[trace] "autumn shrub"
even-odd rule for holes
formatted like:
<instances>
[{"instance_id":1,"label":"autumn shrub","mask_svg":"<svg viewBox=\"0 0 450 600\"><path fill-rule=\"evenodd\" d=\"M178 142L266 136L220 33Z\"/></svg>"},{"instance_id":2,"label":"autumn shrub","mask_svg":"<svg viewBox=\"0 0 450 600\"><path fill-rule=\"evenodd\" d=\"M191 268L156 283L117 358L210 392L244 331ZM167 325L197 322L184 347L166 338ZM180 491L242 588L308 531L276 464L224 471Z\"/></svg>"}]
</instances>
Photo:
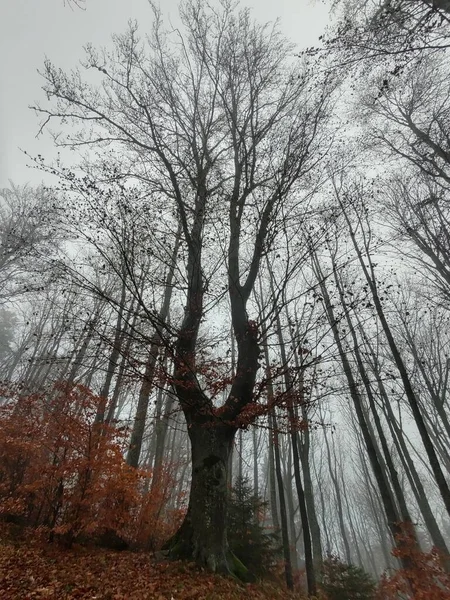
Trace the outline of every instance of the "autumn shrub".
<instances>
[{"instance_id":1,"label":"autumn shrub","mask_svg":"<svg viewBox=\"0 0 450 600\"><path fill-rule=\"evenodd\" d=\"M0 516L26 525L48 531L50 538L58 537L69 544L76 539L112 540L135 544L142 543L145 535L152 536L154 545L171 532L172 523L178 523L177 517L165 508L167 489L171 490L169 477L162 477L158 485L149 490L146 484L151 474L130 468L123 459L127 440L125 430L96 422L96 416L101 399L84 386L59 384L47 393L30 395L2 394L5 402L0 408Z\"/></svg>"},{"instance_id":2,"label":"autumn shrub","mask_svg":"<svg viewBox=\"0 0 450 600\"><path fill-rule=\"evenodd\" d=\"M186 512L186 493L182 491L174 495L176 480L175 475L178 465L166 463L159 469L157 474L149 470L142 473L141 487L142 491L139 503L134 507L129 524L128 539L132 540L132 545L140 549L155 550L161 549L166 541L173 536L181 524Z\"/></svg>"},{"instance_id":3,"label":"autumn shrub","mask_svg":"<svg viewBox=\"0 0 450 600\"><path fill-rule=\"evenodd\" d=\"M370 576L362 569L356 566L342 562L338 557L330 556L323 563L321 572L320 585L321 591L328 600L374 600L375 596L376 585Z\"/></svg>"},{"instance_id":4,"label":"autumn shrub","mask_svg":"<svg viewBox=\"0 0 450 600\"><path fill-rule=\"evenodd\" d=\"M423 600L450 600L450 576L446 571L443 563L448 560L434 549L429 552L423 552L418 548L410 531L405 525L401 538L392 552L395 557L408 559L411 567L396 570L393 574L384 574L378 587L376 600L402 600L406 599Z\"/></svg>"}]
</instances>

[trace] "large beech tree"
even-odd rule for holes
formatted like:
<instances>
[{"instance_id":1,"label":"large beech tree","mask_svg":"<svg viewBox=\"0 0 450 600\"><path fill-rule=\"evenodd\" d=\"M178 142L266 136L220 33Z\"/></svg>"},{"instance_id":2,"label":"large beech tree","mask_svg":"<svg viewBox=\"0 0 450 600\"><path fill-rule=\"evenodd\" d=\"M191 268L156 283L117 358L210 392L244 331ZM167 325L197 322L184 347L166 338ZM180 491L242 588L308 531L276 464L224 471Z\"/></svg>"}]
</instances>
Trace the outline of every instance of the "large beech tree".
<instances>
[{"instance_id":1,"label":"large beech tree","mask_svg":"<svg viewBox=\"0 0 450 600\"><path fill-rule=\"evenodd\" d=\"M311 174L326 151L327 135L323 126L334 83L313 77L310 67L295 58L293 46L271 25L254 24L248 12L225 0L216 8L195 0L180 4L181 29L165 31L160 12L154 7L152 30L144 42L139 37L136 25L131 24L126 34L115 36L111 52L89 49L82 69L95 71L102 80L99 88L88 82L79 69L68 75L47 61L43 73L48 104L35 107L45 117L44 124L57 119L74 126L55 140L59 145L94 147L98 152L89 154L92 172L106 158L114 167L116 176L140 181L143 186L165 198L168 213L173 215L173 225L166 233L173 236L179 222L182 230L179 276L184 313L176 324L177 311L172 317L170 333L154 311L153 325L174 362L173 386L187 422L192 449L192 480L188 513L171 546L172 554L196 560L215 571L236 572L237 564L228 550L226 531L228 466L235 433L261 411L261 394L255 392L260 356L260 316L253 298L256 279L262 268L262 259L275 249L270 261L280 260L289 274L296 259L279 253L286 227L295 226L295 215L300 215L302 191L310 184ZM201 371L205 338L218 320L231 325L237 351L235 368L224 383L220 403L212 389L218 382L207 382ZM150 222L148 227L160 227L160 223Z\"/></svg>"}]
</instances>

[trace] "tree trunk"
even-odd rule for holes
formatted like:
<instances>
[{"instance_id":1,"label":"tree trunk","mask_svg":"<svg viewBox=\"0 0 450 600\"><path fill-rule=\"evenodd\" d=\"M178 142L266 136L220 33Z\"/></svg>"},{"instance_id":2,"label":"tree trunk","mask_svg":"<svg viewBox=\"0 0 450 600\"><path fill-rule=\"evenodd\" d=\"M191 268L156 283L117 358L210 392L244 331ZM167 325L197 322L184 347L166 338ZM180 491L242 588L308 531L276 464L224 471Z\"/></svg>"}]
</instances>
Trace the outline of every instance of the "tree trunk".
<instances>
[{"instance_id":1,"label":"tree trunk","mask_svg":"<svg viewBox=\"0 0 450 600\"><path fill-rule=\"evenodd\" d=\"M345 310L345 314L350 333L353 343L353 351L357 364L359 372L365 388L367 398L383 453L379 452L379 462L382 469L386 474L386 465L388 470L392 487L398 506L402 522L407 525L413 539L414 544L418 546L415 530L408 508L405 495L396 470L386 437L384 433L379 414L376 405L371 383L360 350L360 346L344 295L343 289L335 267L334 274L334 278L339 295L341 303ZM366 414L366 423L370 426L370 419ZM374 433L371 432L372 437L375 439Z\"/></svg>"},{"instance_id":2,"label":"tree trunk","mask_svg":"<svg viewBox=\"0 0 450 600\"><path fill-rule=\"evenodd\" d=\"M325 538L326 550L326 554L330 554L332 546L330 536L327 525L326 518L326 505L325 498L323 492L323 487L321 484L324 480L320 477L322 470L322 460L319 473L317 470L315 461L313 458L313 466L315 478L318 483L317 486L320 503L321 512L320 514L322 525L321 530Z\"/></svg>"},{"instance_id":3,"label":"tree trunk","mask_svg":"<svg viewBox=\"0 0 450 600\"><path fill-rule=\"evenodd\" d=\"M257 501L259 494L259 481L258 458L258 448L257 431L255 426L252 431L253 451L253 480L254 496Z\"/></svg>"},{"instance_id":4,"label":"tree trunk","mask_svg":"<svg viewBox=\"0 0 450 600\"><path fill-rule=\"evenodd\" d=\"M125 276L123 273L122 278L122 284L121 295L117 314L117 318L111 352L108 361L105 380L99 394L100 400L95 420L97 424L105 422L105 416L108 399L112 382L117 366L122 349L124 339L123 316L126 298L126 283Z\"/></svg>"},{"instance_id":5,"label":"tree trunk","mask_svg":"<svg viewBox=\"0 0 450 600\"><path fill-rule=\"evenodd\" d=\"M398 511L394 503L391 489L378 459L375 441L370 434L362 407L362 400L347 354L344 349L333 308L319 263L316 254L312 254L314 270L317 276L324 301L326 311L343 368L348 384L349 390L353 403L372 469L377 482L390 532L400 550L403 550L403 531L399 521ZM401 561L404 568L410 568L410 559L406 556L402 556Z\"/></svg>"},{"instance_id":6,"label":"tree trunk","mask_svg":"<svg viewBox=\"0 0 450 600\"><path fill-rule=\"evenodd\" d=\"M271 513L272 523L276 533L280 532L280 524L278 510L277 496L275 472L275 468L274 463L275 459L274 454L274 445L273 436L269 434L268 462L269 488L270 509Z\"/></svg>"},{"instance_id":7,"label":"tree trunk","mask_svg":"<svg viewBox=\"0 0 450 600\"><path fill-rule=\"evenodd\" d=\"M348 541L346 527L344 517L343 505L339 483L337 480L337 464L334 445L333 446L334 468L333 466L329 443L326 431L324 436L326 448L329 470L330 476L332 481L335 494L336 503L338 516L338 520L341 537L344 547L346 563L351 564L352 560L350 546ZM336 468L336 471L333 469Z\"/></svg>"},{"instance_id":8,"label":"tree trunk","mask_svg":"<svg viewBox=\"0 0 450 600\"><path fill-rule=\"evenodd\" d=\"M287 450L288 454L288 458L287 467L283 475L287 513L288 517L290 544L291 563L293 572L297 572L300 569L298 559L297 542L301 534L297 535L295 520L296 508L294 505L294 498L292 484L292 456L289 446ZM282 461L286 467L286 458L282 456Z\"/></svg>"},{"instance_id":9,"label":"tree trunk","mask_svg":"<svg viewBox=\"0 0 450 600\"><path fill-rule=\"evenodd\" d=\"M358 327L360 332L364 337L365 344L369 351L371 358L371 367L376 379L382 401L382 407L393 441L414 495L429 533L432 539L433 545L440 551L443 558L442 563L447 572L450 572L449 552L444 538L433 513L421 480L406 444L402 430L398 423L392 408L388 393L382 380L375 351L369 339L365 336L362 324L358 322Z\"/></svg>"},{"instance_id":10,"label":"tree trunk","mask_svg":"<svg viewBox=\"0 0 450 600\"><path fill-rule=\"evenodd\" d=\"M160 347L163 343L161 336L161 329L168 319L173 289L172 286L180 242L181 230L179 226L176 236L169 269L166 279L166 283L164 295L157 321L158 325L151 339L149 354L146 362L145 371L141 387L139 393L138 403L133 424L130 440L129 450L127 456L127 464L135 468L138 468L147 416L150 397L153 386L153 381Z\"/></svg>"},{"instance_id":11,"label":"tree trunk","mask_svg":"<svg viewBox=\"0 0 450 600\"><path fill-rule=\"evenodd\" d=\"M450 514L450 489L444 474L428 430L417 398L410 379L407 369L388 322L385 313L378 291L377 281L375 275L374 267L368 247L365 247L365 257L357 243L356 236L347 213L343 210L353 245L372 296L376 311L402 382L407 400L409 404L426 453L444 504L449 516Z\"/></svg>"},{"instance_id":12,"label":"tree trunk","mask_svg":"<svg viewBox=\"0 0 450 600\"><path fill-rule=\"evenodd\" d=\"M236 429L224 425L202 426L193 423L188 429L192 454L192 477L189 506L183 524L169 545L171 556L194 561L217 573L233 573L241 577L239 561L232 556L228 547L226 527L228 507L228 478L229 460Z\"/></svg>"},{"instance_id":13,"label":"tree trunk","mask_svg":"<svg viewBox=\"0 0 450 600\"><path fill-rule=\"evenodd\" d=\"M275 462L275 472L277 483L280 508L281 529L282 537L283 555L285 563L285 578L288 589L293 589L293 580L289 541L289 540L286 505L283 481L281 469L281 461L279 445L279 435L275 409L272 409L270 413L269 420L270 426L272 430Z\"/></svg>"},{"instance_id":14,"label":"tree trunk","mask_svg":"<svg viewBox=\"0 0 450 600\"><path fill-rule=\"evenodd\" d=\"M288 398L287 405L287 409L291 426L290 438L292 446L294 462L294 475L302 527L304 549L305 553L305 567L307 582L308 596L316 596L316 579L314 569L313 555L310 526L306 505L305 495L300 473L300 458L299 454L297 426L298 422L298 415L295 410L292 398L293 389L293 385L288 368L288 361L281 324L280 316L277 312L276 317L277 335L279 342L280 351L282 363L285 369L284 374L285 389ZM268 262L267 264L270 275L270 280L272 295L274 291L273 275ZM299 385L301 388L299 391L303 399L303 377L301 377ZM268 365L268 355L266 349L266 360ZM292 542L295 544L295 537Z\"/></svg>"}]
</instances>

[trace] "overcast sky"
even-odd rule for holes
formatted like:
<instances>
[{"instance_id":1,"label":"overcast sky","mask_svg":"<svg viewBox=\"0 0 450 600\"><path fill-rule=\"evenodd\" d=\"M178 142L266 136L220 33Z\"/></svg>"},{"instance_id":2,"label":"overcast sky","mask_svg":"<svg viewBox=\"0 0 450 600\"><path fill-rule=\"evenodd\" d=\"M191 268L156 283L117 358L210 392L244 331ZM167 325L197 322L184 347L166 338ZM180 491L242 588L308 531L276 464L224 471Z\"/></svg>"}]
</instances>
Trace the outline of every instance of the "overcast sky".
<instances>
[{"instance_id":1,"label":"overcast sky","mask_svg":"<svg viewBox=\"0 0 450 600\"><path fill-rule=\"evenodd\" d=\"M47 134L36 139L39 119L27 106L42 99L41 80L37 70L41 68L46 56L59 66L70 69L83 57L83 46L90 41L94 46L109 45L112 34L125 30L129 19L136 19L143 31L152 16L147 0L85 0L85 10L70 7L64 0L0 0L0 106L0 188L7 186L10 179L17 184L29 183L37 184L43 179L43 173L26 167L30 162L20 149L25 150L32 156L39 154L48 157L54 155L53 145ZM252 8L255 18L262 22L272 21L280 17L282 31L300 47L308 47L316 43L327 22L327 3L323 0L243 0L242 4ZM176 19L178 0L163 0L161 4L164 14Z\"/></svg>"}]
</instances>

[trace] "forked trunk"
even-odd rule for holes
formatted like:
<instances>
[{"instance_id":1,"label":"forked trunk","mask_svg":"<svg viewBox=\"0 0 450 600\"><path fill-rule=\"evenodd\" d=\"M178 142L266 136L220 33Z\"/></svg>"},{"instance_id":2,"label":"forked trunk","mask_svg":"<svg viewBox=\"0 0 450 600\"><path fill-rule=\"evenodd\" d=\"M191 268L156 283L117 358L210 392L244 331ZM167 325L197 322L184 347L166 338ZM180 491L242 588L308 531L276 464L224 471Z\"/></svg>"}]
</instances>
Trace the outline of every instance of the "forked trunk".
<instances>
[{"instance_id":1,"label":"forked trunk","mask_svg":"<svg viewBox=\"0 0 450 600\"><path fill-rule=\"evenodd\" d=\"M188 430L191 442L192 460L192 477L189 506L184 522L169 544L170 554L175 558L192 560L214 572L233 574L242 577L241 568L245 569L230 552L228 547L226 526L228 507L228 479L229 461L235 432L234 428L215 423L202 425L191 425Z\"/></svg>"}]
</instances>

